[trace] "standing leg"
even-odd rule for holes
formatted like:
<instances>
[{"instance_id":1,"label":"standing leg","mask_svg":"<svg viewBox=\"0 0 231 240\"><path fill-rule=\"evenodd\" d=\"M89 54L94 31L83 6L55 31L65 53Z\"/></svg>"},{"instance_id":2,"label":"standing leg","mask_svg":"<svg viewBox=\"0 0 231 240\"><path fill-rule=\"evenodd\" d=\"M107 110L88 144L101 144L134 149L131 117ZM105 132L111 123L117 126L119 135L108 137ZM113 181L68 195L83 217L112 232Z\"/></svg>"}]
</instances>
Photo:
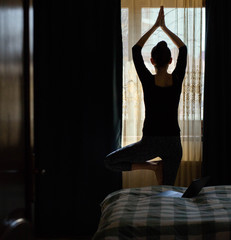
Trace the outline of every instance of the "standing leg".
<instances>
[{"instance_id":1,"label":"standing leg","mask_svg":"<svg viewBox=\"0 0 231 240\"><path fill-rule=\"evenodd\" d=\"M182 157L182 149L180 137L173 137L168 139L168 144L166 144L167 148L163 156L163 165L164 163L163 170L163 185L174 185L177 174L180 164Z\"/></svg>"},{"instance_id":2,"label":"standing leg","mask_svg":"<svg viewBox=\"0 0 231 240\"><path fill-rule=\"evenodd\" d=\"M157 169L155 171L157 181L159 185L163 185L163 161L161 161L157 167Z\"/></svg>"}]
</instances>

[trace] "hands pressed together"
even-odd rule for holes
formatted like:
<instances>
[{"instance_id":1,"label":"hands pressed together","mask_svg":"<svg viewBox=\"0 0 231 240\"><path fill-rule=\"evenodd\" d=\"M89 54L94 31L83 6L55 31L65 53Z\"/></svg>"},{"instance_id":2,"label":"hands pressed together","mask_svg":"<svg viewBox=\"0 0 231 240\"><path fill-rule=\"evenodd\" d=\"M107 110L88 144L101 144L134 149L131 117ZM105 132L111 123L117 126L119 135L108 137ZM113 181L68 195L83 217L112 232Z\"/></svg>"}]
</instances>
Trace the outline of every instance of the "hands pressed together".
<instances>
[{"instance_id":1,"label":"hands pressed together","mask_svg":"<svg viewBox=\"0 0 231 240\"><path fill-rule=\"evenodd\" d=\"M165 27L165 20L164 11L164 7L162 6L161 5L157 19L155 23L155 26L158 27Z\"/></svg>"},{"instance_id":2,"label":"hands pressed together","mask_svg":"<svg viewBox=\"0 0 231 240\"><path fill-rule=\"evenodd\" d=\"M164 7L162 6L161 5L158 16L154 25L140 38L136 44L142 47L143 47L146 42L151 35L152 34L154 33L157 28L161 27L164 32L168 35L175 45L179 48L185 45L179 37L172 32L166 27L165 22Z\"/></svg>"}]
</instances>

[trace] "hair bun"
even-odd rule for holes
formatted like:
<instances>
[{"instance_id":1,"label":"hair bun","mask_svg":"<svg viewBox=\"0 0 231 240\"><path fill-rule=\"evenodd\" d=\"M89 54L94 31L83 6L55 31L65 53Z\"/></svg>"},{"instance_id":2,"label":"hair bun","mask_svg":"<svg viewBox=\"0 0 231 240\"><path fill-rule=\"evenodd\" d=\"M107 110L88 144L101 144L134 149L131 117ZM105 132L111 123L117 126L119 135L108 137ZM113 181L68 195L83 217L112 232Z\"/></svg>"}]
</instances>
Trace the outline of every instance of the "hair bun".
<instances>
[{"instance_id":1,"label":"hair bun","mask_svg":"<svg viewBox=\"0 0 231 240\"><path fill-rule=\"evenodd\" d=\"M162 67L163 67L170 63L169 62L171 58L171 52L167 45L168 44L164 41L160 41L155 47L154 46L151 52L151 56L155 63L155 67L159 68Z\"/></svg>"},{"instance_id":2,"label":"hair bun","mask_svg":"<svg viewBox=\"0 0 231 240\"><path fill-rule=\"evenodd\" d=\"M166 42L164 41L160 41L157 45L158 48L167 48L168 47Z\"/></svg>"}]
</instances>

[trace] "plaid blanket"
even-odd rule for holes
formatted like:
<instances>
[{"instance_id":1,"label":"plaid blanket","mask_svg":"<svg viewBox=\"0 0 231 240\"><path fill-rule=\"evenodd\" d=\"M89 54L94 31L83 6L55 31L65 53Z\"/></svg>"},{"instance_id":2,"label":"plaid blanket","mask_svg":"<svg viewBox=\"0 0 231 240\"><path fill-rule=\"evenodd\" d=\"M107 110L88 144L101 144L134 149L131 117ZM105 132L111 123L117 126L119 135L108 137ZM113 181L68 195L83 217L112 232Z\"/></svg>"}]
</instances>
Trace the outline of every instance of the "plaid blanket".
<instances>
[{"instance_id":1,"label":"plaid blanket","mask_svg":"<svg viewBox=\"0 0 231 240\"><path fill-rule=\"evenodd\" d=\"M182 240L199 240L205 239L211 240L215 239L222 240L231 239L231 186L204 187L198 196L190 199L159 196L156 195L162 191L171 190L183 192L187 189L182 187L162 186L151 186L142 188L124 189L112 193L105 198L101 205L102 209L102 213L98 229L93 238L95 240L116 240L120 239L124 240L128 239L151 240L169 240L173 239Z\"/></svg>"}]
</instances>

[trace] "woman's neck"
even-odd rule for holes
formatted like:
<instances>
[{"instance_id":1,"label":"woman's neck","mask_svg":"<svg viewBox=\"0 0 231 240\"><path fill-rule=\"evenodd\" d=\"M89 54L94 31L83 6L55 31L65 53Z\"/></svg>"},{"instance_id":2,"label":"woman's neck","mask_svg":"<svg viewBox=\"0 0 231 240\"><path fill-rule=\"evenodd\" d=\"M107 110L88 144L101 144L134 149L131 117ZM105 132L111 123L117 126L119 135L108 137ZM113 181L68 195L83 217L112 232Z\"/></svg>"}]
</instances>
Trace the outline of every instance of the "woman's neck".
<instances>
[{"instance_id":1,"label":"woman's neck","mask_svg":"<svg viewBox=\"0 0 231 240\"><path fill-rule=\"evenodd\" d=\"M166 68L164 67L165 68L156 69L155 82L156 85L158 86L165 87L172 86L173 84L172 75L167 72L167 66Z\"/></svg>"},{"instance_id":2,"label":"woman's neck","mask_svg":"<svg viewBox=\"0 0 231 240\"><path fill-rule=\"evenodd\" d=\"M158 68L160 69L155 68L156 72L156 75L161 76L163 76L168 75L167 68L168 70L168 66L166 67Z\"/></svg>"}]
</instances>

